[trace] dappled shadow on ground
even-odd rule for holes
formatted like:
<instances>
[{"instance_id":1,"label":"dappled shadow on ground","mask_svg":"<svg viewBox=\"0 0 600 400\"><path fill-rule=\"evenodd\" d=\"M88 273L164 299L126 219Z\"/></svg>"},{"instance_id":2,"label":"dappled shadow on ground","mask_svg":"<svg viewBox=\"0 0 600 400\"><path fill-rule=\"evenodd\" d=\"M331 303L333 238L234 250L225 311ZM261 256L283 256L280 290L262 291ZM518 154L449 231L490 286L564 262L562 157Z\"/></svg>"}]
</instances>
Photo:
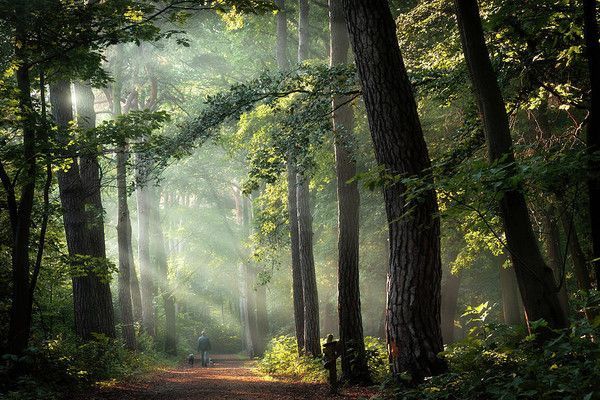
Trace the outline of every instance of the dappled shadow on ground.
<instances>
[{"instance_id":1,"label":"dappled shadow on ground","mask_svg":"<svg viewBox=\"0 0 600 400\"><path fill-rule=\"evenodd\" d=\"M85 400L204 400L228 399L237 400L266 399L280 399L284 400L301 399L356 399L369 398L375 391L362 388L350 388L342 390L340 395L332 396L328 394L328 389L327 385L279 381L266 380L253 371L253 361L234 359L224 356L214 356L215 365L207 368L185 365L178 368L157 372L141 380L121 383L110 388L98 389L95 393L84 396Z\"/></svg>"}]
</instances>

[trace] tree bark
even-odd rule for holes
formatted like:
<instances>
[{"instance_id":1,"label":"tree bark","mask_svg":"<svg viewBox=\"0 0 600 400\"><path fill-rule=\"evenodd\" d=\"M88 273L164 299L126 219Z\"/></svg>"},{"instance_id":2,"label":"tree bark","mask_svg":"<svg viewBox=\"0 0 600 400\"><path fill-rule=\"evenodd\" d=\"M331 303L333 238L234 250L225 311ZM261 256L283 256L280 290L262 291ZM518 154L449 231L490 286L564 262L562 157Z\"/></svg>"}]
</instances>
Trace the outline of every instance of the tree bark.
<instances>
[{"instance_id":1,"label":"tree bark","mask_svg":"<svg viewBox=\"0 0 600 400\"><path fill-rule=\"evenodd\" d=\"M595 155L595 159L591 156L588 166L589 170L588 187L589 206L592 243L592 266L595 273L596 287L600 290L600 208L597 204L600 204L600 161L598 160L600 148L600 38L597 17L597 0L583 0L584 33L590 80L591 103L589 110L587 130L587 145L589 156Z\"/></svg>"},{"instance_id":2,"label":"tree bark","mask_svg":"<svg viewBox=\"0 0 600 400\"><path fill-rule=\"evenodd\" d=\"M67 170L58 172L58 180L68 249L70 257L91 257L90 264L104 263L106 259L101 211L100 186L98 165L94 154L83 154L80 160L65 153L67 160L71 162ZM110 287L105 277L101 276L88 265L81 265L81 260L73 259L74 263L84 268L78 275L72 278L76 334L86 340L92 339L94 333L115 337L114 317ZM50 94L53 116L61 132L60 139L65 149L69 140L67 129L73 117L70 82L60 81L51 85ZM80 100L82 104L80 122L84 127L91 127L91 111L94 107L89 104L92 100L88 91ZM102 274L106 273L103 265L97 265Z\"/></svg>"},{"instance_id":3,"label":"tree bark","mask_svg":"<svg viewBox=\"0 0 600 400\"><path fill-rule=\"evenodd\" d=\"M552 205L548 210L543 210L544 214L542 217L542 228L544 232L544 244L546 248L546 253L548 257L548 263L554 273L555 279L560 286L558 294L560 303L564 312L568 317L569 313L569 309L568 296L566 288L566 275L564 259L562 253L560 243L560 234L558 225L555 219L555 209Z\"/></svg>"},{"instance_id":4,"label":"tree bark","mask_svg":"<svg viewBox=\"0 0 600 400\"><path fill-rule=\"evenodd\" d=\"M257 355L261 357L264 353L266 347L266 343L268 339L269 331L269 326L267 309L266 298L266 286L261 283L257 283L256 291L256 295L257 327Z\"/></svg>"},{"instance_id":5,"label":"tree bark","mask_svg":"<svg viewBox=\"0 0 600 400\"><path fill-rule=\"evenodd\" d=\"M116 157L117 167L117 201L118 205L117 218L117 235L119 264L118 275L118 293L122 324L122 335L126 347L132 350L136 348L135 327L132 299L132 288L131 286L133 266L132 231L128 204L127 179L127 164L129 157L126 142L118 146ZM120 101L121 91L119 82L115 82L113 89L113 117L121 116L121 106Z\"/></svg>"},{"instance_id":6,"label":"tree bark","mask_svg":"<svg viewBox=\"0 0 600 400\"><path fill-rule=\"evenodd\" d=\"M332 101L335 162L337 183L338 211L338 304L340 341L342 350L341 355L342 378L353 383L369 383L370 379L365 350L361 310L361 303L359 281L359 215L360 197L356 181L349 182L356 174L356 163L352 149L353 143L354 113L348 96L334 96ZM348 60L349 39L344 17L342 0L329 0L330 50L330 67L346 64Z\"/></svg>"},{"instance_id":7,"label":"tree bark","mask_svg":"<svg viewBox=\"0 0 600 400\"><path fill-rule=\"evenodd\" d=\"M275 0L278 11L276 15L276 33L277 37L276 56L279 71L284 71L288 69L290 65L288 50L288 43L287 39L288 35L287 24L287 17L285 5L285 0Z\"/></svg>"},{"instance_id":8,"label":"tree bark","mask_svg":"<svg viewBox=\"0 0 600 400\"><path fill-rule=\"evenodd\" d=\"M319 306L313 250L312 231L312 218L310 209L308 181L302 175L297 174L298 183L297 186L297 206L299 233L299 245L300 263L302 274L302 281L304 304L304 352L317 358L321 353L319 319Z\"/></svg>"},{"instance_id":9,"label":"tree bark","mask_svg":"<svg viewBox=\"0 0 600 400\"><path fill-rule=\"evenodd\" d=\"M452 274L452 264L456 259L460 251L461 241L459 240L460 236L459 232L452 231L449 235L454 235L447 240L448 251L447 250L443 272L441 291L441 324L442 336L445 344L449 344L455 341L454 335L455 327L455 319L458 307L458 298L461 280L462 280L462 270Z\"/></svg>"},{"instance_id":10,"label":"tree bark","mask_svg":"<svg viewBox=\"0 0 600 400\"><path fill-rule=\"evenodd\" d=\"M568 248L573 266L575 276L578 284L578 288L585 291L589 291L592 288L590 276L586 261L586 257L582 249L576 229L575 225L572 220L572 213L567 207L563 206L563 210L559 210L559 213L564 234L568 239ZM562 201L561 204L565 204Z\"/></svg>"},{"instance_id":11,"label":"tree bark","mask_svg":"<svg viewBox=\"0 0 600 400\"><path fill-rule=\"evenodd\" d=\"M528 319L532 321L544 318L552 328L560 328L568 326L568 321L559 301L552 271L546 264L542 256L533 231L524 196L519 187L503 192L500 202L500 213L506 235L506 243L512 259ZM514 157L510 132L504 101L490 61L484 38L478 7L476 0L455 0L455 4L462 45L484 126L490 162L500 162L506 165L509 174L514 174Z\"/></svg>"},{"instance_id":12,"label":"tree bark","mask_svg":"<svg viewBox=\"0 0 600 400\"><path fill-rule=\"evenodd\" d=\"M292 275L292 282L295 329L299 355L303 351L305 342L304 337L304 305L303 282L302 271L300 263L300 257L299 238L296 190L297 182L296 170L291 159L287 166L287 180L288 190L287 188L289 226L291 247Z\"/></svg>"},{"instance_id":13,"label":"tree bark","mask_svg":"<svg viewBox=\"0 0 600 400\"><path fill-rule=\"evenodd\" d=\"M441 284L440 233L436 197L433 189L425 190L420 200L414 204L407 204L404 197L406 187L400 183L391 183L384 186L384 196L389 232L390 257L387 284L386 329L389 356L392 372L398 380L403 372L409 373L413 383L421 382L425 377L445 371L446 363L437 356L443 348L440 324L440 288ZM416 104L397 41L395 25L387 0L343 0L344 8L352 45L362 85L365 104L377 161L387 173L396 176L423 176L431 166L417 111ZM431 179L425 176L426 183L431 185Z\"/></svg>"},{"instance_id":14,"label":"tree bark","mask_svg":"<svg viewBox=\"0 0 600 400\"><path fill-rule=\"evenodd\" d=\"M310 28L309 19L310 8L308 0L298 0L299 9L298 28L298 36L299 40L298 45L298 62L300 63L304 61L309 58L310 43L309 26Z\"/></svg>"},{"instance_id":15,"label":"tree bark","mask_svg":"<svg viewBox=\"0 0 600 400\"><path fill-rule=\"evenodd\" d=\"M155 291L154 272L150 255L150 218L151 214L150 193L149 170L148 160L142 155L138 154L136 157L136 190L138 222L138 259L140 271L140 283L139 281L141 300L142 322L142 326L145 332L151 336L156 336L155 325L154 295Z\"/></svg>"}]
</instances>

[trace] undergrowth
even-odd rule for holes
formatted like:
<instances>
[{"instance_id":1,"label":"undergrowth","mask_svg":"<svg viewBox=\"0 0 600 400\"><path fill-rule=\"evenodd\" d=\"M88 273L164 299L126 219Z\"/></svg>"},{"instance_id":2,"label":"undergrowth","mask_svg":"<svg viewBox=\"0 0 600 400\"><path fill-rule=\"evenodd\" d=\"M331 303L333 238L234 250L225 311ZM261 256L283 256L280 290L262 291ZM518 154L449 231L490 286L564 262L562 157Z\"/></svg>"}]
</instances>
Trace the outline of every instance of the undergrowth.
<instances>
[{"instance_id":1,"label":"undergrowth","mask_svg":"<svg viewBox=\"0 0 600 400\"><path fill-rule=\"evenodd\" d=\"M0 397L9 400L51 400L71 398L75 392L86 389L98 383L127 378L148 372L170 362L154 351L151 337L141 335L138 339L139 350L135 352L125 349L121 341L113 340L98 334L93 340L83 342L76 338L59 337L45 342L41 347L29 347L22 356L7 354L2 355L2 363L0 367Z\"/></svg>"},{"instance_id":2,"label":"undergrowth","mask_svg":"<svg viewBox=\"0 0 600 400\"><path fill-rule=\"evenodd\" d=\"M324 368L322 358L315 358L303 355L299 356L297 352L297 342L294 336L280 336L272 339L264 356L260 361L258 365L259 371L269 376L305 382L322 383L327 381L327 372ZM383 381L387 375L387 355L385 349L385 345L380 339L371 337L365 337L365 345L368 364L374 381L379 382ZM341 371L341 367L338 358L338 375Z\"/></svg>"}]
</instances>

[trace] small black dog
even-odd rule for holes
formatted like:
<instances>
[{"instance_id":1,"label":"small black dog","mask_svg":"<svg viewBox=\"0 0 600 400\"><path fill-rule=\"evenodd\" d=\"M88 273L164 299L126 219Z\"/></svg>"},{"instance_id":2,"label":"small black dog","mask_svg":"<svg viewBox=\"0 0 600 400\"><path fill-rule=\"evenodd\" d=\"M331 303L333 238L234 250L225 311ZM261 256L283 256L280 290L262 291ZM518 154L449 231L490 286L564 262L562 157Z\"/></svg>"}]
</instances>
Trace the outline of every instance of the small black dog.
<instances>
[{"instance_id":1,"label":"small black dog","mask_svg":"<svg viewBox=\"0 0 600 400\"><path fill-rule=\"evenodd\" d=\"M195 357L195 356L193 353L188 355L188 363L192 366L194 365Z\"/></svg>"}]
</instances>

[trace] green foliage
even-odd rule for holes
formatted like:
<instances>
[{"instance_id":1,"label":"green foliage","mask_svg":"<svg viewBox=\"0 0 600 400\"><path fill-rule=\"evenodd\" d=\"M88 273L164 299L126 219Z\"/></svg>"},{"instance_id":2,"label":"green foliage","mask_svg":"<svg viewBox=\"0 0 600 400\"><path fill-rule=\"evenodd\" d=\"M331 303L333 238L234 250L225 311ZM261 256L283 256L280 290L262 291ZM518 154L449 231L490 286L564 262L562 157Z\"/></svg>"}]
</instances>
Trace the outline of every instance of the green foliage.
<instances>
[{"instance_id":1,"label":"green foliage","mask_svg":"<svg viewBox=\"0 0 600 400\"><path fill-rule=\"evenodd\" d=\"M124 378L148 372L167 362L153 350L152 338L142 334L138 339L139 351L133 352L125 349L121 341L113 340L101 335L96 335L92 341L84 342L77 338L61 336L47 342L40 348L31 347L20 357L8 354L2 356L3 363L0 367L0 393L6 393L6 399L35 399L46 400L68 398L75 392L86 388L98 382Z\"/></svg>"},{"instance_id":2,"label":"green foliage","mask_svg":"<svg viewBox=\"0 0 600 400\"><path fill-rule=\"evenodd\" d=\"M291 379L306 382L327 382L327 371L323 368L322 358L314 358L303 355L299 356L297 350L297 342L295 338L291 336L280 336L272 339L266 352L263 358L259 363L258 367L260 372L273 377ZM371 373L372 379L376 382L382 382L389 377L388 358L385 344L381 339L368 336L365 339L365 346L368 365ZM341 370L341 366L338 358L338 374Z\"/></svg>"},{"instance_id":3,"label":"green foliage","mask_svg":"<svg viewBox=\"0 0 600 400\"><path fill-rule=\"evenodd\" d=\"M272 339L266 352L258 367L260 371L270 376L291 379L306 382L326 382L327 378L327 373L323 366L320 358L314 358L298 354L297 342L295 338L291 336L280 336Z\"/></svg>"},{"instance_id":4,"label":"green foliage","mask_svg":"<svg viewBox=\"0 0 600 400\"><path fill-rule=\"evenodd\" d=\"M543 321L531 324L534 332L528 336L522 327L475 323L469 336L465 339L449 346L443 354L448 361L450 368L449 372L431 379L416 389L406 391L402 390L397 393L397 398L409 400L424 400L451 399L474 400L553 399L559 400L590 399L598 399L600 386L600 346L593 340L600 333L598 321L592 324L585 320L580 320L573 324L571 328L554 332L554 336L543 343L537 339L539 332L545 328ZM476 307L470 311L477 315ZM478 311L486 312L487 306Z\"/></svg>"}]
</instances>

